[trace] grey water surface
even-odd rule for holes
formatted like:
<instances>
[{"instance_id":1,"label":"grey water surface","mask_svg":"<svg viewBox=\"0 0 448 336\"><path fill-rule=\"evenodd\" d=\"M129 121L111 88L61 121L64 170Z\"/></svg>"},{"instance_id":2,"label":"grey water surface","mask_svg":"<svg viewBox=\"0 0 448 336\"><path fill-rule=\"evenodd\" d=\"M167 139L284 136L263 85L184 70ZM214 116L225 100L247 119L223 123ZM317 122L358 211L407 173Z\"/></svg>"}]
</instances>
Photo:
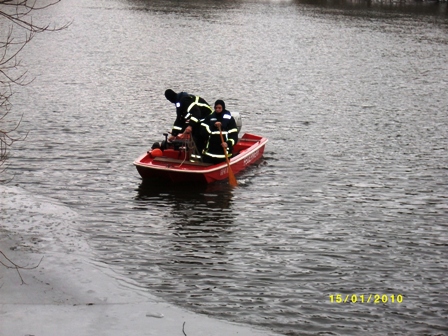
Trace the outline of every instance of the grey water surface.
<instances>
[{"instance_id":1,"label":"grey water surface","mask_svg":"<svg viewBox=\"0 0 448 336\"><path fill-rule=\"evenodd\" d=\"M13 183L33 192L55 198L82 214L80 227L97 253L97 258L164 299L197 312L224 319L265 327L286 335L445 335L448 327L448 190L448 22L446 2L409 4L384 2L266 1L220 1L66 0L40 13L36 19L61 24L72 21L70 28L59 32L38 35L22 54L22 61L35 81L18 89L12 100L15 111L24 112L20 132L29 132L26 141L14 144L8 170L15 175ZM174 108L162 95L167 88L199 94L210 103L224 98L229 110L243 114L243 130L269 138L263 160L238 176L239 186L233 190L225 183L202 187L165 186L142 182L131 162L172 127ZM336 303L338 293L345 302Z\"/></svg>"}]
</instances>

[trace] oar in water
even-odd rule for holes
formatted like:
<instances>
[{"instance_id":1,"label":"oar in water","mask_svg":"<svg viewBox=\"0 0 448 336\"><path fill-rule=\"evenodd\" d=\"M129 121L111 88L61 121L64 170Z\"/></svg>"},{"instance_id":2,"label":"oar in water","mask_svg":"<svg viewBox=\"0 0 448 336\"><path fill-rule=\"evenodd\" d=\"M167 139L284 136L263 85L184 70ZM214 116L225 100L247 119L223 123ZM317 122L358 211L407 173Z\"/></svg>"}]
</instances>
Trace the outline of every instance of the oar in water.
<instances>
[{"instance_id":1,"label":"oar in water","mask_svg":"<svg viewBox=\"0 0 448 336\"><path fill-rule=\"evenodd\" d=\"M227 162L228 170L229 184L234 187L236 187L238 184L236 179L231 169L227 151L227 148L223 148L225 156ZM221 141L223 144L224 140L222 132L221 127L221 126L218 126L218 128L220 132Z\"/></svg>"}]
</instances>

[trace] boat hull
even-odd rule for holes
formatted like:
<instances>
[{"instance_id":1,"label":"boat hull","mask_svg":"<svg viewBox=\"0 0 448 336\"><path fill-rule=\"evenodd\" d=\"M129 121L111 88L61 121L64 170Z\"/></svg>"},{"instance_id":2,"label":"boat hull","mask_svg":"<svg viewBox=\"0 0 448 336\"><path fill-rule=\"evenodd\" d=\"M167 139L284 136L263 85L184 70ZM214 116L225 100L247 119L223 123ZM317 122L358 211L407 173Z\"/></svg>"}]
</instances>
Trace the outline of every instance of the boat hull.
<instances>
[{"instance_id":1,"label":"boat hull","mask_svg":"<svg viewBox=\"0 0 448 336\"><path fill-rule=\"evenodd\" d=\"M167 157L160 157L152 158L150 154L144 154L134 161L137 170L143 179L153 179L159 181L174 183L196 183L207 184L222 180L228 179L228 167L226 162L215 165L191 162L188 160L182 160L182 157L173 158L173 153L166 151ZM244 170L248 167L262 158L267 140L267 138L247 133L242 136L234 147L234 152L238 152L230 160L230 165L234 175Z\"/></svg>"}]
</instances>

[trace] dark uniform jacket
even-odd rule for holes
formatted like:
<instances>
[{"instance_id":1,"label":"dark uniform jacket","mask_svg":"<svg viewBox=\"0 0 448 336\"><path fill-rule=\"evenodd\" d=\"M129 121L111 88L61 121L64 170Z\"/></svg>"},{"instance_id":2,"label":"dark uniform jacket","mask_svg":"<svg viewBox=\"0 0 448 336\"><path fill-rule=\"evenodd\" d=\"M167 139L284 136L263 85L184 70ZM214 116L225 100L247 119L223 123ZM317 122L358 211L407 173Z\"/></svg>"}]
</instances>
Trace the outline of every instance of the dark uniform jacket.
<instances>
[{"instance_id":1,"label":"dark uniform jacket","mask_svg":"<svg viewBox=\"0 0 448 336\"><path fill-rule=\"evenodd\" d=\"M198 96L191 95L185 92L178 93L178 99L176 103L176 119L173 126L172 131L172 135L176 136L184 131L188 126L192 126L192 135L197 136L200 131L200 125L202 120L212 113L212 109L206 101L202 98Z\"/></svg>"},{"instance_id":2,"label":"dark uniform jacket","mask_svg":"<svg viewBox=\"0 0 448 336\"><path fill-rule=\"evenodd\" d=\"M203 158L207 161L212 161L217 162L225 160L224 148L220 145L222 144L219 129L213 125L218 121L222 124L221 128L223 137L228 146L227 151L229 157L231 158L233 146L238 142L238 131L235 119L231 115L229 111L226 110L218 114L215 112L208 116L201 124L201 137L207 139L205 148L203 154Z\"/></svg>"}]
</instances>

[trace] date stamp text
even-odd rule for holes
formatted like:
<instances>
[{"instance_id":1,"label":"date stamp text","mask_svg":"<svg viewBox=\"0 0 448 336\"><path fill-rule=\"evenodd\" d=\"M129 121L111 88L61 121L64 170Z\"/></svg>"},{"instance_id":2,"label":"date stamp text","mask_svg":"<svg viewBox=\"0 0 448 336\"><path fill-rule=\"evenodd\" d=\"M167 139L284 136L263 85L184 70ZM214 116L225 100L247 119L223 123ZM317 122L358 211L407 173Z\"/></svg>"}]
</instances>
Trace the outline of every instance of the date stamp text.
<instances>
[{"instance_id":1,"label":"date stamp text","mask_svg":"<svg viewBox=\"0 0 448 336\"><path fill-rule=\"evenodd\" d=\"M371 303L376 304L397 303L402 303L404 299L403 294L394 295L396 294L330 294L329 297L330 303Z\"/></svg>"}]
</instances>

